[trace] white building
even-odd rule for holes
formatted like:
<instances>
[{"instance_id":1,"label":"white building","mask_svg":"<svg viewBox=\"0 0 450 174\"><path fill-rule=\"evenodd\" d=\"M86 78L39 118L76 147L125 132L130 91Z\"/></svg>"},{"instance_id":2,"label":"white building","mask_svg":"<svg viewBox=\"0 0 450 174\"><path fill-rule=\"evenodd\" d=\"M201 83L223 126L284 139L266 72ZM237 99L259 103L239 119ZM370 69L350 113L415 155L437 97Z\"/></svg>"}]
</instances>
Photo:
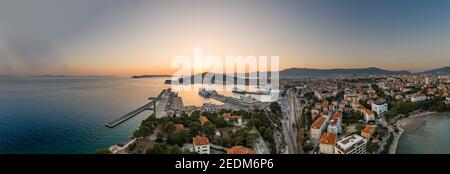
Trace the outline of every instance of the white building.
<instances>
[{"instance_id":1,"label":"white building","mask_svg":"<svg viewBox=\"0 0 450 174\"><path fill-rule=\"evenodd\" d=\"M375 116L374 112L368 109L363 106L362 106L359 104L355 104L352 106L354 110L361 111L359 112L363 113L364 119L366 122L373 120L375 120Z\"/></svg>"},{"instance_id":2,"label":"white building","mask_svg":"<svg viewBox=\"0 0 450 174\"><path fill-rule=\"evenodd\" d=\"M198 135L195 137L193 137L193 145L191 150L192 152L196 152L200 154L210 154L210 146L209 139L207 137L203 137Z\"/></svg>"},{"instance_id":3,"label":"white building","mask_svg":"<svg viewBox=\"0 0 450 174\"><path fill-rule=\"evenodd\" d=\"M327 123L330 119L331 115L331 111L324 111L324 113L323 111L321 115L323 118L324 116L326 120L325 120Z\"/></svg>"},{"instance_id":4,"label":"white building","mask_svg":"<svg viewBox=\"0 0 450 174\"><path fill-rule=\"evenodd\" d=\"M370 121L375 120L375 115L373 111L372 113L372 111L368 109L364 109L363 111L364 115L364 119L366 122L366 123Z\"/></svg>"},{"instance_id":5,"label":"white building","mask_svg":"<svg viewBox=\"0 0 450 174\"><path fill-rule=\"evenodd\" d=\"M371 103L372 111L378 114L379 115L383 113L388 111L388 104L385 102L373 102Z\"/></svg>"},{"instance_id":6,"label":"white building","mask_svg":"<svg viewBox=\"0 0 450 174\"><path fill-rule=\"evenodd\" d=\"M337 118L333 118L329 121L327 130L328 132L332 132L336 134L337 134L341 133L342 129L341 131L341 124L339 119Z\"/></svg>"},{"instance_id":7,"label":"white building","mask_svg":"<svg viewBox=\"0 0 450 174\"><path fill-rule=\"evenodd\" d=\"M228 113L224 113L223 116L224 120L226 120L229 124L230 122L233 123L233 126L237 126L239 127L243 126L242 120L242 116L232 116Z\"/></svg>"},{"instance_id":8,"label":"white building","mask_svg":"<svg viewBox=\"0 0 450 174\"><path fill-rule=\"evenodd\" d=\"M324 131L326 127L326 118L321 116L322 117L318 117L312 124L310 130L311 138L315 139L319 139Z\"/></svg>"},{"instance_id":9,"label":"white building","mask_svg":"<svg viewBox=\"0 0 450 174\"><path fill-rule=\"evenodd\" d=\"M336 137L337 137L335 133L331 132L327 132L322 135L322 136L319 143L320 147L320 153L323 154L334 154L335 145L336 141Z\"/></svg>"},{"instance_id":10,"label":"white building","mask_svg":"<svg viewBox=\"0 0 450 174\"><path fill-rule=\"evenodd\" d=\"M341 140L337 142L336 141L335 152L337 154L366 154L366 150L367 140L359 135L354 134Z\"/></svg>"},{"instance_id":11,"label":"white building","mask_svg":"<svg viewBox=\"0 0 450 174\"><path fill-rule=\"evenodd\" d=\"M427 99L425 95L423 94L419 94L421 95L416 95L411 97L411 102L418 102L425 101Z\"/></svg>"}]
</instances>

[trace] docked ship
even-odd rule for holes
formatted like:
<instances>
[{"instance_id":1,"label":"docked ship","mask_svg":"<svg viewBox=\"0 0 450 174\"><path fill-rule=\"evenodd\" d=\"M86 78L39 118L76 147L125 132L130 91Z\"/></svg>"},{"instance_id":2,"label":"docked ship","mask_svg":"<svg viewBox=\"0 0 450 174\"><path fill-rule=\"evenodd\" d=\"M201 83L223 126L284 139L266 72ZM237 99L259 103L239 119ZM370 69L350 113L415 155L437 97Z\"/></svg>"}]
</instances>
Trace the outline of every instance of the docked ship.
<instances>
[{"instance_id":1,"label":"docked ship","mask_svg":"<svg viewBox=\"0 0 450 174\"><path fill-rule=\"evenodd\" d=\"M244 94L246 91L243 89L239 89L241 88L234 87L232 90L233 93L239 93Z\"/></svg>"},{"instance_id":2,"label":"docked ship","mask_svg":"<svg viewBox=\"0 0 450 174\"><path fill-rule=\"evenodd\" d=\"M249 104L257 102L257 100L253 97L249 95L241 95L240 98L240 100L246 103L250 103Z\"/></svg>"},{"instance_id":3,"label":"docked ship","mask_svg":"<svg viewBox=\"0 0 450 174\"><path fill-rule=\"evenodd\" d=\"M203 88L202 87L199 91L199 95L200 95L207 98L217 95L217 92L214 90L210 90Z\"/></svg>"}]
</instances>

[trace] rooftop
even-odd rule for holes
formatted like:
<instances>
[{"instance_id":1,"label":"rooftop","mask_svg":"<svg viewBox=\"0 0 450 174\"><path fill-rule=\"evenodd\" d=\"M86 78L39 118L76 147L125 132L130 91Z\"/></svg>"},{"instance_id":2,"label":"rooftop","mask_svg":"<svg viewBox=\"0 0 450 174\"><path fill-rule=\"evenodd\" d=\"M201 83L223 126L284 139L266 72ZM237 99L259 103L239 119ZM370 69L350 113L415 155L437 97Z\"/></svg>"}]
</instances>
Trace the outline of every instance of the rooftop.
<instances>
[{"instance_id":1,"label":"rooftop","mask_svg":"<svg viewBox=\"0 0 450 174\"><path fill-rule=\"evenodd\" d=\"M342 112L336 112L333 114L333 118L342 118Z\"/></svg>"},{"instance_id":2,"label":"rooftop","mask_svg":"<svg viewBox=\"0 0 450 174\"><path fill-rule=\"evenodd\" d=\"M193 143L195 146L208 145L209 145L209 139L207 137L203 137L198 135L195 137L193 137Z\"/></svg>"},{"instance_id":3,"label":"rooftop","mask_svg":"<svg viewBox=\"0 0 450 174\"><path fill-rule=\"evenodd\" d=\"M325 144L334 145L336 141L336 134L332 132L325 132L320 139L320 144Z\"/></svg>"},{"instance_id":4,"label":"rooftop","mask_svg":"<svg viewBox=\"0 0 450 174\"><path fill-rule=\"evenodd\" d=\"M326 119L324 118L326 117L322 117L322 116L318 118L313 122L313 125L312 123L311 128L315 129L319 129L324 123Z\"/></svg>"},{"instance_id":5,"label":"rooftop","mask_svg":"<svg viewBox=\"0 0 450 174\"><path fill-rule=\"evenodd\" d=\"M256 154L256 151L252 149L247 148L242 146L235 146L231 147L230 149L228 149L227 153L230 154Z\"/></svg>"},{"instance_id":6,"label":"rooftop","mask_svg":"<svg viewBox=\"0 0 450 174\"><path fill-rule=\"evenodd\" d=\"M341 140L336 143L336 147L340 149L342 151L349 151L354 145L358 145L366 141L363 137L362 137L358 135L354 134L352 135L347 137Z\"/></svg>"},{"instance_id":7,"label":"rooftop","mask_svg":"<svg viewBox=\"0 0 450 174\"><path fill-rule=\"evenodd\" d=\"M379 105L383 105L387 103L384 101L375 101L371 103L374 103L372 104Z\"/></svg>"},{"instance_id":8,"label":"rooftop","mask_svg":"<svg viewBox=\"0 0 450 174\"><path fill-rule=\"evenodd\" d=\"M225 119L238 119L242 117L240 116L236 116L226 115L222 117Z\"/></svg>"},{"instance_id":9,"label":"rooftop","mask_svg":"<svg viewBox=\"0 0 450 174\"><path fill-rule=\"evenodd\" d=\"M373 133L374 127L370 125L366 125L366 127L361 131L362 133L371 134Z\"/></svg>"}]
</instances>

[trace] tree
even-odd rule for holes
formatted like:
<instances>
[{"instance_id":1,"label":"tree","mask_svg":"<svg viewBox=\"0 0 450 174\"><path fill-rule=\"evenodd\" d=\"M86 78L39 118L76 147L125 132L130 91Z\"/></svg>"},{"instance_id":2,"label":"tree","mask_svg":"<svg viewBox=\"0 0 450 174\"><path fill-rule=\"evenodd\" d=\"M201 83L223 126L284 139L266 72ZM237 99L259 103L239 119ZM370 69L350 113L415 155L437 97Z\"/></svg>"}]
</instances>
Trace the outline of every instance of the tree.
<instances>
[{"instance_id":1,"label":"tree","mask_svg":"<svg viewBox=\"0 0 450 174\"><path fill-rule=\"evenodd\" d=\"M231 135L231 141L232 145L236 146L240 146L251 147L256 139L257 137L257 135L253 133L249 133L248 129L247 128L243 128L238 130Z\"/></svg>"},{"instance_id":2,"label":"tree","mask_svg":"<svg viewBox=\"0 0 450 174\"><path fill-rule=\"evenodd\" d=\"M188 136L189 138L188 132L187 132L184 130L175 130L167 139L167 144L171 145L175 145L182 146L184 145L184 143L188 142Z\"/></svg>"},{"instance_id":3,"label":"tree","mask_svg":"<svg viewBox=\"0 0 450 174\"><path fill-rule=\"evenodd\" d=\"M190 122L198 122L198 120L200 116L200 111L196 110L197 111L193 111L191 114L189 118L190 118Z\"/></svg>"},{"instance_id":4,"label":"tree","mask_svg":"<svg viewBox=\"0 0 450 174\"><path fill-rule=\"evenodd\" d=\"M213 137L215 133L216 127L213 123L209 122L207 122L202 126L201 130L202 128L202 130L207 136L212 137Z\"/></svg>"},{"instance_id":5,"label":"tree","mask_svg":"<svg viewBox=\"0 0 450 174\"><path fill-rule=\"evenodd\" d=\"M357 124L355 128L358 134L365 128L365 125L363 124L358 124L358 126Z\"/></svg>"},{"instance_id":6,"label":"tree","mask_svg":"<svg viewBox=\"0 0 450 174\"><path fill-rule=\"evenodd\" d=\"M96 149L96 154L111 154L112 152L107 148L104 148L100 149Z\"/></svg>"},{"instance_id":7,"label":"tree","mask_svg":"<svg viewBox=\"0 0 450 174\"><path fill-rule=\"evenodd\" d=\"M372 153L376 152L377 149L378 151L379 145L375 143L372 143L372 139L370 139L367 144L366 149L367 152Z\"/></svg>"},{"instance_id":8,"label":"tree","mask_svg":"<svg viewBox=\"0 0 450 174\"><path fill-rule=\"evenodd\" d=\"M139 129L134 132L133 135L135 138L148 136L148 135L152 134L158 122L156 117L155 117L153 113L152 115L147 118L141 122Z\"/></svg>"},{"instance_id":9,"label":"tree","mask_svg":"<svg viewBox=\"0 0 450 174\"><path fill-rule=\"evenodd\" d=\"M168 122L164 124L163 127L164 131L169 134L173 132L175 129L175 124L172 122Z\"/></svg>"},{"instance_id":10,"label":"tree","mask_svg":"<svg viewBox=\"0 0 450 174\"><path fill-rule=\"evenodd\" d=\"M198 134L198 133L201 129L201 126L199 122L198 121L196 122L191 122L189 125L190 130L191 130L192 135L194 135L194 136Z\"/></svg>"},{"instance_id":11,"label":"tree","mask_svg":"<svg viewBox=\"0 0 450 174\"><path fill-rule=\"evenodd\" d=\"M156 144L152 146L154 147L147 149L145 153L148 154L165 154L166 152L167 146L162 144L156 143L158 144Z\"/></svg>"},{"instance_id":12,"label":"tree","mask_svg":"<svg viewBox=\"0 0 450 174\"><path fill-rule=\"evenodd\" d=\"M344 112L343 117L344 117L343 122L349 124L353 124L358 122L358 121L363 119L363 115L364 115L362 112L358 111L346 111L348 112Z\"/></svg>"},{"instance_id":13,"label":"tree","mask_svg":"<svg viewBox=\"0 0 450 174\"><path fill-rule=\"evenodd\" d=\"M157 135L157 137L156 142L161 143L163 142L163 134L159 132Z\"/></svg>"},{"instance_id":14,"label":"tree","mask_svg":"<svg viewBox=\"0 0 450 174\"><path fill-rule=\"evenodd\" d=\"M274 102L270 103L270 109L273 114L280 118L282 117L281 108L277 102Z\"/></svg>"},{"instance_id":15,"label":"tree","mask_svg":"<svg viewBox=\"0 0 450 174\"><path fill-rule=\"evenodd\" d=\"M220 139L220 143L222 146L229 147L231 144L231 138L229 136L225 135Z\"/></svg>"},{"instance_id":16,"label":"tree","mask_svg":"<svg viewBox=\"0 0 450 174\"><path fill-rule=\"evenodd\" d=\"M172 148L170 150L170 154L182 154L182 150L181 149L178 145L176 145L172 146Z\"/></svg>"}]
</instances>

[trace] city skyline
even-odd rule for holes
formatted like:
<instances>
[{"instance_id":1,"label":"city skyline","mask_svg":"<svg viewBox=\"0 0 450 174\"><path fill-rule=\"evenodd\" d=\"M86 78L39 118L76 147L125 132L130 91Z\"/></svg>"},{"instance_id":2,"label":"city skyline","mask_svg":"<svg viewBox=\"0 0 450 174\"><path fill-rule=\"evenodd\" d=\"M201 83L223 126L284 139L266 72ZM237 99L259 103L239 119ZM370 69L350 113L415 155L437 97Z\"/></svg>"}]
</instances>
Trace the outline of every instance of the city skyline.
<instances>
[{"instance_id":1,"label":"city skyline","mask_svg":"<svg viewBox=\"0 0 450 174\"><path fill-rule=\"evenodd\" d=\"M205 54L223 56L237 55L280 56L280 70L291 68L310 68L319 69L376 67L389 70L404 70L418 72L450 65L450 52L446 47L450 40L450 22L446 19L450 18L450 2L434 1L356 1L350 0L334 3L323 1L294 1L286 0L281 3L273 1L198 1L194 2L178 1L113 1L109 0L81 1L69 1L43 0L30 2L20 1L2 1L0 7L0 75L123 75L154 74L171 74L177 70L170 68L172 58L179 55L192 56L193 48L202 48Z\"/></svg>"}]
</instances>

